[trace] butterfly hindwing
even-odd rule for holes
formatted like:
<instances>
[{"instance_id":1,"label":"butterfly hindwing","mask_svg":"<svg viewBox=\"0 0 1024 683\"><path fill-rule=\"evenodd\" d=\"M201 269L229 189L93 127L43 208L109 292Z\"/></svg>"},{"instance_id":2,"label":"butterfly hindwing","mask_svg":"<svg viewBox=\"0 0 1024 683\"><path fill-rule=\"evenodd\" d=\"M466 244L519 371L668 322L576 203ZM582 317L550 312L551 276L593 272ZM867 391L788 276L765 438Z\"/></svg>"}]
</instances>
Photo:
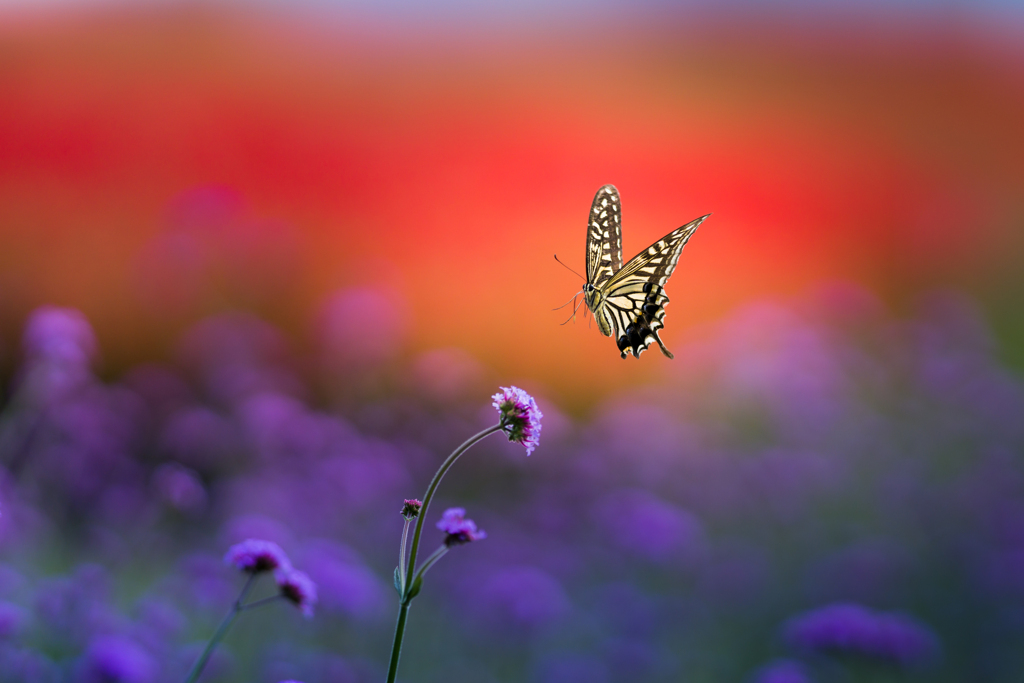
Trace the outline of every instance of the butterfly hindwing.
<instances>
[{"instance_id":1,"label":"butterfly hindwing","mask_svg":"<svg viewBox=\"0 0 1024 683\"><path fill-rule=\"evenodd\" d=\"M665 306L668 302L668 298L661 287L636 276L621 281L607 295L598 307L598 312L594 314L603 320L605 328L615 337L617 345L623 358L631 353L637 357L656 340L667 357L672 357L658 336L658 330L664 326Z\"/></svg>"},{"instance_id":2,"label":"butterfly hindwing","mask_svg":"<svg viewBox=\"0 0 1024 683\"><path fill-rule=\"evenodd\" d=\"M587 251L587 281L595 286L600 286L611 278L622 266L621 219L621 206L618 191L614 186L609 184L600 188L596 194L591 209L588 224Z\"/></svg>"},{"instance_id":3,"label":"butterfly hindwing","mask_svg":"<svg viewBox=\"0 0 1024 683\"><path fill-rule=\"evenodd\" d=\"M658 331L664 327L665 307L669 300L664 291L664 286L677 264L681 251L698 226L706 219L706 215L673 231L638 254L624 266L614 268L610 276L598 282L588 278L599 293L593 311L603 332L614 337L623 359L630 354L637 357L655 341L667 357L674 358L659 338ZM594 229L592 208L591 214L592 220L588 235L588 257L595 252L591 250ZM595 199L595 207L604 190L612 186L604 186ZM603 268L596 268L596 275L604 275ZM618 238L619 254L621 258L621 238ZM588 266L588 276L592 275Z\"/></svg>"}]
</instances>

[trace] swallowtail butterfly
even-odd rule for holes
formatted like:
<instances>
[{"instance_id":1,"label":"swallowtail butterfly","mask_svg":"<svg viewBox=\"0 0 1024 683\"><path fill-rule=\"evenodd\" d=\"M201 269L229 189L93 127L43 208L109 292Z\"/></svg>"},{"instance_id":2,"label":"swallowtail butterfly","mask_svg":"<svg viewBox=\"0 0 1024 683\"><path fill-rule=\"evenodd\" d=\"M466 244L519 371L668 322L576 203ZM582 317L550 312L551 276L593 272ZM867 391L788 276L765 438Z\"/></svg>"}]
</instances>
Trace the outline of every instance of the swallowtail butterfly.
<instances>
[{"instance_id":1,"label":"swallowtail butterfly","mask_svg":"<svg viewBox=\"0 0 1024 683\"><path fill-rule=\"evenodd\" d=\"M620 198L616 188L611 184L601 187L596 193L590 212L587 236L587 280L583 290L584 299L592 312L602 335L614 337L623 359L631 354L637 357L653 343L657 342L665 356L671 359L673 355L659 338L658 331L664 326L665 306L669 300L663 288L675 268L681 251L696 229L710 214L700 217L673 231L638 254L623 266L622 255Z\"/></svg>"}]
</instances>

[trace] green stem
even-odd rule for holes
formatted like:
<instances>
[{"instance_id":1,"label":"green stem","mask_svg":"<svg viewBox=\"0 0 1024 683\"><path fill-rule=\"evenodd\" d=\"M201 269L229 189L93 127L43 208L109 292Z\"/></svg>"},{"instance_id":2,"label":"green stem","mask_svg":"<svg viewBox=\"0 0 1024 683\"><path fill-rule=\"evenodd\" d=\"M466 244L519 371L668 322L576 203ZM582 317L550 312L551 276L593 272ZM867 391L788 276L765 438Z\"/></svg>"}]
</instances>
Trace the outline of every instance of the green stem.
<instances>
[{"instance_id":1,"label":"green stem","mask_svg":"<svg viewBox=\"0 0 1024 683\"><path fill-rule=\"evenodd\" d=\"M405 558L408 535L411 519L406 519L404 524L400 549L399 565L400 589L404 596L406 585L406 575Z\"/></svg>"},{"instance_id":2,"label":"green stem","mask_svg":"<svg viewBox=\"0 0 1024 683\"><path fill-rule=\"evenodd\" d=\"M463 453L478 442L491 434L503 430L500 423L472 436L456 449L442 464L435 474L424 496L418 517L406 566L400 569L400 574L409 577L414 576L421 533L429 504L440 482L447 471ZM403 589L388 673L387 683L395 683L409 609L412 598L409 593L416 581L408 580L403 582ZM444 553L435 553L427 562L424 571Z\"/></svg>"},{"instance_id":3,"label":"green stem","mask_svg":"<svg viewBox=\"0 0 1024 683\"><path fill-rule=\"evenodd\" d=\"M388 683L395 683L401 651L404 634L410 603L409 601L403 601L400 606L400 610L398 618L393 646L387 679Z\"/></svg>"},{"instance_id":4,"label":"green stem","mask_svg":"<svg viewBox=\"0 0 1024 683\"><path fill-rule=\"evenodd\" d=\"M448 552L449 548L442 544L434 553L430 555L420 568L416 575L410 583L414 584L423 577L428 570L445 554Z\"/></svg>"},{"instance_id":5,"label":"green stem","mask_svg":"<svg viewBox=\"0 0 1024 683\"><path fill-rule=\"evenodd\" d=\"M226 633L228 629L243 607L242 602L248 593L257 575L256 573L251 573L229 612L221 622L187 676L185 683L194 683L199 678L214 650Z\"/></svg>"},{"instance_id":6,"label":"green stem","mask_svg":"<svg viewBox=\"0 0 1024 683\"><path fill-rule=\"evenodd\" d=\"M280 594L271 596L240 606L239 611L252 609L278 600L283 598L284 596Z\"/></svg>"},{"instance_id":7,"label":"green stem","mask_svg":"<svg viewBox=\"0 0 1024 683\"><path fill-rule=\"evenodd\" d=\"M420 509L409 555L406 576L414 576L415 568L421 534L428 507L439 484L443 477L453 464L464 452L487 436L503 429L500 423L472 436L456 449L444 462L435 474L424 496L421 509ZM405 593L403 597L403 602L407 600L408 592L411 582L407 582Z\"/></svg>"}]
</instances>

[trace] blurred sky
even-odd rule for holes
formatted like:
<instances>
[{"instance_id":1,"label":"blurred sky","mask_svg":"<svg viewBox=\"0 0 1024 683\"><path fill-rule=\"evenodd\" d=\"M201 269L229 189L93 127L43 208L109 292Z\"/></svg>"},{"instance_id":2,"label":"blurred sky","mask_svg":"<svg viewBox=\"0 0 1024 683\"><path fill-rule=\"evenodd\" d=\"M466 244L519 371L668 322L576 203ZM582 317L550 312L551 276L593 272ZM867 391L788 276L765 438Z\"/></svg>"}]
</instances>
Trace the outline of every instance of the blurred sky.
<instances>
[{"instance_id":1,"label":"blurred sky","mask_svg":"<svg viewBox=\"0 0 1024 683\"><path fill-rule=\"evenodd\" d=\"M1024 241L1024 14L1015 3L746 3L670 5L666 3L488 3L107 3L13 0L0 4L0 360L12 368L18 332L28 312L44 302L79 307L97 327L107 373L165 354L177 333L205 314L241 307L291 330L301 346L321 305L339 288L365 284L385 289L400 304L380 314L403 318L392 326L373 316L351 321L370 347L397 333L407 353L438 347L462 347L512 381L532 381L569 406L586 405L612 389L656 377L669 361L655 353L620 361L615 345L582 319L560 327L567 314L552 311L582 285L551 258L554 253L582 272L587 210L597 187L613 182L622 193L625 258L696 216L713 213L691 241L666 289L671 299L663 338L671 350L738 307L768 297L789 297L837 280L860 282L901 312L931 289L959 289L979 301L1012 361L1024 361L1023 280L1019 273Z\"/></svg>"}]
</instances>

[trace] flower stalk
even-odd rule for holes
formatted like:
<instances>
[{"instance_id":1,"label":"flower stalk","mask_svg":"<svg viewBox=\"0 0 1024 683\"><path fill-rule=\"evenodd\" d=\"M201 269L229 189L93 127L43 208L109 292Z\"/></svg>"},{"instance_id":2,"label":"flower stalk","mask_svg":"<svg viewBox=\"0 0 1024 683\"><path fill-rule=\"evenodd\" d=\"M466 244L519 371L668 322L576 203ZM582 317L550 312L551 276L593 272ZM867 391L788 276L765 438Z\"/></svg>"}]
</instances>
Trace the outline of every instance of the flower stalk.
<instances>
[{"instance_id":1,"label":"flower stalk","mask_svg":"<svg viewBox=\"0 0 1024 683\"><path fill-rule=\"evenodd\" d=\"M195 683L201 675L214 651L240 612L262 606L284 598L293 603L308 617L312 615L313 605L317 602L316 586L305 573L293 569L288 558L276 543L255 539L249 539L231 547L224 559L248 575L246 581L228 613L220 623L201 654L188 673L184 683ZM248 603L244 602L259 575L272 572L279 590L277 594Z\"/></svg>"},{"instance_id":2,"label":"flower stalk","mask_svg":"<svg viewBox=\"0 0 1024 683\"><path fill-rule=\"evenodd\" d=\"M395 585L400 597L400 605L386 683L395 683L411 601L419 594L425 573L454 546L486 538L486 533L478 529L473 521L464 517L465 511L459 508L447 510L437 527L446 533L444 544L431 554L417 572L417 559L425 517L430 503L443 477L459 457L471 447L493 433L504 432L510 441L524 445L528 456L536 447L539 441L541 413L532 397L524 391L514 387L501 387L501 392L493 396L493 406L499 411L499 423L468 438L446 458L434 475L421 501L408 499L402 513L405 520L399 554L399 564L395 572ZM407 557L406 548L410 524L414 517L416 522Z\"/></svg>"},{"instance_id":3,"label":"flower stalk","mask_svg":"<svg viewBox=\"0 0 1024 683\"><path fill-rule=\"evenodd\" d=\"M420 539L427 509L441 480L457 459L468 449L488 436L501 430L503 425L499 424L481 431L468 439L455 450L442 464L433 477L424 496L422 506L419 512L408 559L406 576L410 576L414 574ZM410 586L406 585L402 600L406 603L410 598L408 594Z\"/></svg>"},{"instance_id":4,"label":"flower stalk","mask_svg":"<svg viewBox=\"0 0 1024 683\"><path fill-rule=\"evenodd\" d=\"M405 563L406 549L409 529L411 525L411 519L405 519L401 541L398 567L399 575L398 589L401 594L404 595L406 583L406 568Z\"/></svg>"},{"instance_id":5,"label":"flower stalk","mask_svg":"<svg viewBox=\"0 0 1024 683\"><path fill-rule=\"evenodd\" d=\"M248 577L239 595L226 616L222 620L200 656L195 662L186 679L185 683L194 683L199 678L214 650L226 634L230 626L241 611L247 607L242 604L257 576L254 571Z\"/></svg>"},{"instance_id":6,"label":"flower stalk","mask_svg":"<svg viewBox=\"0 0 1024 683\"><path fill-rule=\"evenodd\" d=\"M415 573L416 563L421 535L426 512L437 488L444 476L458 458L471 447L488 436L501 430L503 426L499 423L472 436L451 453L436 472L425 493L418 514L407 561L403 564L406 536L411 520L407 518L403 535L399 569L400 607L390 661L387 682L394 683L396 679L409 609L412 599L418 594L423 574L444 552L435 552L424 565L423 569L417 574ZM409 577L415 577L410 582Z\"/></svg>"}]
</instances>

